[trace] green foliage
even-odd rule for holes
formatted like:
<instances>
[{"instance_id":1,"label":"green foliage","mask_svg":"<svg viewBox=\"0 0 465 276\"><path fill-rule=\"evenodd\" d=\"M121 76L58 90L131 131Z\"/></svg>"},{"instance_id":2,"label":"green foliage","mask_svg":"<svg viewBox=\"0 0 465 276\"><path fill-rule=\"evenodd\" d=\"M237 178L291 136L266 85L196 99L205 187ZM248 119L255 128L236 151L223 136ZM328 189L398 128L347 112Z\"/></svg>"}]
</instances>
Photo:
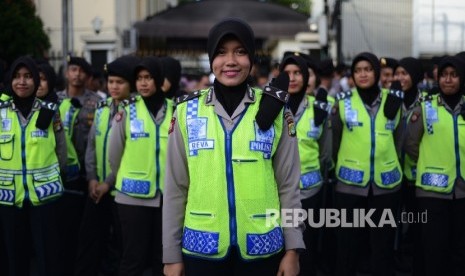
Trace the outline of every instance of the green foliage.
<instances>
[{"instance_id":1,"label":"green foliage","mask_svg":"<svg viewBox=\"0 0 465 276\"><path fill-rule=\"evenodd\" d=\"M42 21L35 13L35 7L33 1L29 0L0 0L0 58L10 63L21 55L31 55L35 57L43 57L45 52L50 48L50 42L48 37L44 31Z\"/></svg>"}]
</instances>

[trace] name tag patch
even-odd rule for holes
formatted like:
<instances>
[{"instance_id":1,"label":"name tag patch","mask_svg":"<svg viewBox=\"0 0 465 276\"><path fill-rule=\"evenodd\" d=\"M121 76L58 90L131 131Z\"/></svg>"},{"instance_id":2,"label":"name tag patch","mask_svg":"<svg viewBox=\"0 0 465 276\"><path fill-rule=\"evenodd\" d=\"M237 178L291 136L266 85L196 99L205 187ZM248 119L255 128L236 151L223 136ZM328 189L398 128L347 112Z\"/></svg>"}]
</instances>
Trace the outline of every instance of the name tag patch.
<instances>
[{"instance_id":1,"label":"name tag patch","mask_svg":"<svg viewBox=\"0 0 465 276\"><path fill-rule=\"evenodd\" d=\"M46 138L48 137L48 133L47 131L39 130L35 130L37 131L33 131L31 132L31 136L32 138L41 137Z\"/></svg>"},{"instance_id":2,"label":"name tag patch","mask_svg":"<svg viewBox=\"0 0 465 276\"><path fill-rule=\"evenodd\" d=\"M134 120L130 120L130 129L131 139L149 137L149 133L145 133L144 130L144 121L142 120L136 119L132 119Z\"/></svg>"}]
</instances>

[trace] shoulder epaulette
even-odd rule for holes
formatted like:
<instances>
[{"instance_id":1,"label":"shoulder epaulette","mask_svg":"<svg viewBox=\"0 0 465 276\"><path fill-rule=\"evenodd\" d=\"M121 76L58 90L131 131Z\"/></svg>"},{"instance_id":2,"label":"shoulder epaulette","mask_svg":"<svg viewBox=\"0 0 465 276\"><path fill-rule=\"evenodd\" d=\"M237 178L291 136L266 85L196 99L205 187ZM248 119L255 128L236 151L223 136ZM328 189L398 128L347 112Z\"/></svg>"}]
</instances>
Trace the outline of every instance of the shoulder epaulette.
<instances>
[{"instance_id":1,"label":"shoulder epaulette","mask_svg":"<svg viewBox=\"0 0 465 276\"><path fill-rule=\"evenodd\" d=\"M193 92L176 98L175 102L176 104L177 105L195 98L200 97L202 93L198 89L198 91Z\"/></svg>"},{"instance_id":2,"label":"shoulder epaulette","mask_svg":"<svg viewBox=\"0 0 465 276\"><path fill-rule=\"evenodd\" d=\"M433 99L433 95L432 95L428 93L427 94L423 94L419 97L419 101L422 102L431 101Z\"/></svg>"},{"instance_id":3,"label":"shoulder epaulette","mask_svg":"<svg viewBox=\"0 0 465 276\"><path fill-rule=\"evenodd\" d=\"M337 93L336 98L338 101L352 96L352 91L343 91L345 92L341 92Z\"/></svg>"},{"instance_id":4,"label":"shoulder epaulette","mask_svg":"<svg viewBox=\"0 0 465 276\"><path fill-rule=\"evenodd\" d=\"M98 102L97 105L97 109L108 106L109 105L107 101L106 100L102 100Z\"/></svg>"},{"instance_id":5,"label":"shoulder epaulette","mask_svg":"<svg viewBox=\"0 0 465 276\"><path fill-rule=\"evenodd\" d=\"M11 100L8 100L4 101L0 100L0 108L5 108L11 106Z\"/></svg>"},{"instance_id":6,"label":"shoulder epaulette","mask_svg":"<svg viewBox=\"0 0 465 276\"><path fill-rule=\"evenodd\" d=\"M132 96L128 99L126 99L121 102L122 107L123 106L127 106L132 103L135 103L137 101L137 97L136 96Z\"/></svg>"},{"instance_id":7,"label":"shoulder epaulette","mask_svg":"<svg viewBox=\"0 0 465 276\"><path fill-rule=\"evenodd\" d=\"M46 101L39 101L40 107L43 108L48 109L54 111L56 111L58 108L58 104L52 102Z\"/></svg>"}]
</instances>

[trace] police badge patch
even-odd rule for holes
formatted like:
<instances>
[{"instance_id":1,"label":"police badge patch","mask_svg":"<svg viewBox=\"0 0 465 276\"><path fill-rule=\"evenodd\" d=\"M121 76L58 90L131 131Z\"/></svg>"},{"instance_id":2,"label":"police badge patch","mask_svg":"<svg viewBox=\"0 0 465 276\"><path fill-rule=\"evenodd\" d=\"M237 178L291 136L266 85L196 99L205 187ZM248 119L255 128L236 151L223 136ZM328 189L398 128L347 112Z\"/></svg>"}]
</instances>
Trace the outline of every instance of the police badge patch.
<instances>
[{"instance_id":1,"label":"police badge patch","mask_svg":"<svg viewBox=\"0 0 465 276\"><path fill-rule=\"evenodd\" d=\"M207 139L207 126L208 118L204 118L196 117L197 118L188 119L187 122L188 141L189 153L190 156L195 156L198 154L198 150L207 149L214 149L214 139Z\"/></svg>"},{"instance_id":2,"label":"police badge patch","mask_svg":"<svg viewBox=\"0 0 465 276\"><path fill-rule=\"evenodd\" d=\"M293 116L290 111L287 111L284 115L284 117L288 126L288 135L292 137L295 137L296 135L296 131L295 124Z\"/></svg>"}]
</instances>

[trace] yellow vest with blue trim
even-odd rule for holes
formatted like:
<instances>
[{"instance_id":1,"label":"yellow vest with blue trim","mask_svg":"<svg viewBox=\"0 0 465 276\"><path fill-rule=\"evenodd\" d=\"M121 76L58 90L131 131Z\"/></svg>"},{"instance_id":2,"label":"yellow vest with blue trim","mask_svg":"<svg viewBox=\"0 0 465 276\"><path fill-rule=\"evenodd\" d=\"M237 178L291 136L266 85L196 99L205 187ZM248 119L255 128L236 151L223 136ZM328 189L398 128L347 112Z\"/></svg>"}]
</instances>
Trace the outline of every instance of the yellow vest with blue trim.
<instances>
[{"instance_id":1,"label":"yellow vest with blue trim","mask_svg":"<svg viewBox=\"0 0 465 276\"><path fill-rule=\"evenodd\" d=\"M399 185L402 179L402 171L395 147L394 137L393 133L399 123L400 111L394 120L388 120L384 115L383 111L388 91L384 89L381 92L381 103L374 119L369 114L356 89L351 91L339 93L338 95L340 115L343 125L343 130L336 168L336 174L338 179L345 184L364 187L371 181L375 183L379 188L391 189Z\"/></svg>"},{"instance_id":2,"label":"yellow vest with blue trim","mask_svg":"<svg viewBox=\"0 0 465 276\"><path fill-rule=\"evenodd\" d=\"M214 106L205 105L205 98L211 99L212 90L203 90L200 96L179 104L177 108L179 125L185 144L189 176L189 186L182 241L183 254L210 259L223 259L227 254L230 246L237 246L243 259L265 258L277 253L283 248L284 240L281 227L265 224L269 216L279 216L279 214L266 214L268 209L280 211L279 195L272 165L272 159L280 139L284 120L282 111L269 130L262 132L254 121L262 94L260 89L249 90L249 97L257 98L255 102L248 105L233 129L228 133L221 119L214 111Z\"/></svg>"},{"instance_id":3,"label":"yellow vest with blue trim","mask_svg":"<svg viewBox=\"0 0 465 276\"><path fill-rule=\"evenodd\" d=\"M166 160L167 151L168 133L173 112L173 102L165 98L165 116L162 123L158 125L154 123L152 117L143 100L140 96L136 96L129 101L125 107L126 115L126 141L120 167L117 174L116 185L116 189L121 192L130 196L138 198L154 198L157 192L163 192ZM141 156L146 156L146 158L141 159Z\"/></svg>"},{"instance_id":4,"label":"yellow vest with blue trim","mask_svg":"<svg viewBox=\"0 0 465 276\"><path fill-rule=\"evenodd\" d=\"M1 122L0 135L0 204L4 205L22 207L24 201L28 200L35 206L37 206L58 198L63 192L63 187L60 175L58 160L55 149L56 145L53 124L50 124L47 130L41 130L35 127L39 112L35 110L31 113L26 126L21 126L20 120L18 112L12 110L12 102L8 100L0 103L0 118ZM35 104L40 103L37 99Z\"/></svg>"},{"instance_id":5,"label":"yellow vest with blue trim","mask_svg":"<svg viewBox=\"0 0 465 276\"><path fill-rule=\"evenodd\" d=\"M454 184L457 178L463 178L465 170L465 120L459 115L453 115L442 105L438 105L438 95L434 95L431 100L422 101L422 112L424 127L425 131L421 140L419 148L419 155L417 167L417 173L416 186L426 191L449 194L453 191Z\"/></svg>"},{"instance_id":6,"label":"yellow vest with blue trim","mask_svg":"<svg viewBox=\"0 0 465 276\"><path fill-rule=\"evenodd\" d=\"M62 100L59 107L61 120L62 120L64 129L67 148L67 162L66 181L76 180L79 177L80 165L76 150L72 141L74 127L80 109L74 107L71 103L71 99L67 98Z\"/></svg>"},{"instance_id":7,"label":"yellow vest with blue trim","mask_svg":"<svg viewBox=\"0 0 465 276\"><path fill-rule=\"evenodd\" d=\"M296 122L296 128L298 143L299 154L301 163L300 189L309 189L321 185L323 179L320 171L319 152L319 146L318 141L321 136L323 124L317 127L314 124L314 108L313 104L315 101L315 96L306 96L307 103L302 115Z\"/></svg>"},{"instance_id":8,"label":"yellow vest with blue trim","mask_svg":"<svg viewBox=\"0 0 465 276\"><path fill-rule=\"evenodd\" d=\"M99 102L94 119L95 135L96 166L97 176L99 183L103 182L111 172L108 155L110 133L111 129L110 124L112 119L111 116L111 111L112 97L104 101ZM114 195L114 191L112 191L111 195Z\"/></svg>"}]
</instances>

